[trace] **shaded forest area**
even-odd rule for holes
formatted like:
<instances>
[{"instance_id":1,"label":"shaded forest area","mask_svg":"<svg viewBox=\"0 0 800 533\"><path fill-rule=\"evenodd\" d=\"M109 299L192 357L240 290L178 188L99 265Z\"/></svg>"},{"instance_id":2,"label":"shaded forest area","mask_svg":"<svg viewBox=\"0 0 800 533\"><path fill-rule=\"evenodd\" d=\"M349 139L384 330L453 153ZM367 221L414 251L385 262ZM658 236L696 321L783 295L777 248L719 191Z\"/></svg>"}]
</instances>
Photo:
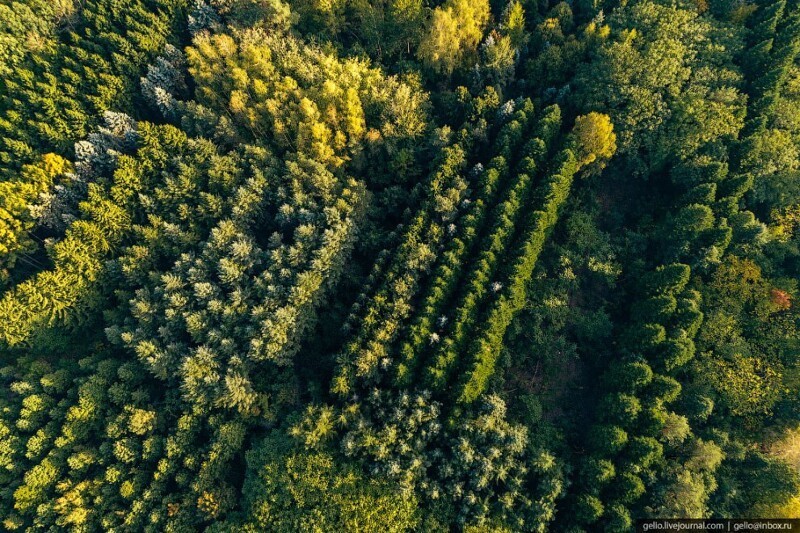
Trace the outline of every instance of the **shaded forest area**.
<instances>
[{"instance_id":1,"label":"shaded forest area","mask_svg":"<svg viewBox=\"0 0 800 533\"><path fill-rule=\"evenodd\" d=\"M799 0L0 0L0 529L11 531L287 532L516 531L630 531L636 519L650 517L800 517L800 13Z\"/></svg>"}]
</instances>

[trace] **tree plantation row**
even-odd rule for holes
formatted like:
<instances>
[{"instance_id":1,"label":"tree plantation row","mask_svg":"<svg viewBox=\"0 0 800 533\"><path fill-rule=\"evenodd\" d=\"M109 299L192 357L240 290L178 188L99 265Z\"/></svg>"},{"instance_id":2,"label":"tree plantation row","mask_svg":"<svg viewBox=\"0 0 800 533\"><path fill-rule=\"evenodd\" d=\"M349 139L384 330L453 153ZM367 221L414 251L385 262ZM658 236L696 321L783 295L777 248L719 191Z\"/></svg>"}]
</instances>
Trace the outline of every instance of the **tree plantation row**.
<instances>
[{"instance_id":1,"label":"tree plantation row","mask_svg":"<svg viewBox=\"0 0 800 533\"><path fill-rule=\"evenodd\" d=\"M642 518L800 518L800 310L800 1L794 0L74 0L0 0L0 529L9 531L290 532L302 531L627 532Z\"/></svg>"}]
</instances>

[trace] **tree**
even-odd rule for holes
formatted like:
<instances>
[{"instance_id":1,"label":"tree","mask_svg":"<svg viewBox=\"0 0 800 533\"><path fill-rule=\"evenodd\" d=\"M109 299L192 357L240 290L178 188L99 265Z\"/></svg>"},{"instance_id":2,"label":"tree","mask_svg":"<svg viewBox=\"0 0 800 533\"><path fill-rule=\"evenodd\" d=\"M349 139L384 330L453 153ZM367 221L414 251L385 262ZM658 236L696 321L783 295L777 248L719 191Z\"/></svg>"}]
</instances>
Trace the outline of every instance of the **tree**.
<instances>
[{"instance_id":1,"label":"tree","mask_svg":"<svg viewBox=\"0 0 800 533\"><path fill-rule=\"evenodd\" d=\"M576 152L580 167L587 167L586 172L590 174L595 174L600 172L615 153L617 146L613 125L608 115L593 112L576 118L573 134L577 145Z\"/></svg>"},{"instance_id":2,"label":"tree","mask_svg":"<svg viewBox=\"0 0 800 533\"><path fill-rule=\"evenodd\" d=\"M306 450L279 434L273 434L265 439L252 451L247 454L249 469L243 492L250 518L243 524L236 526L246 531L257 531L266 528L276 531L323 530L378 532L384 531L399 532L412 530L420 520L416 513L416 502L413 496L388 482L365 477L357 466L327 452Z\"/></svg>"},{"instance_id":3,"label":"tree","mask_svg":"<svg viewBox=\"0 0 800 533\"><path fill-rule=\"evenodd\" d=\"M644 175L660 170L667 164L691 155L700 144L735 134L742 127L744 96L735 89L739 79L729 54L723 63L705 63L710 56L706 36L713 34L713 27L694 10L660 2L635 2L615 11L610 18L614 38L603 42L592 63L580 67L575 83L582 110L607 113L615 127L620 151L634 172ZM717 73L710 77L705 74L711 71Z\"/></svg>"},{"instance_id":4,"label":"tree","mask_svg":"<svg viewBox=\"0 0 800 533\"><path fill-rule=\"evenodd\" d=\"M35 255L39 247L33 236L41 208L40 203L54 185L63 179L72 168L68 161L54 154L46 154L37 163L24 166L18 180L0 182L0 287L7 282L11 271L20 259L25 262L36 264L29 256Z\"/></svg>"},{"instance_id":5,"label":"tree","mask_svg":"<svg viewBox=\"0 0 800 533\"><path fill-rule=\"evenodd\" d=\"M464 65L467 58L474 53L481 40L490 15L489 2L485 0L449 0L442 5L434 9L416 54L424 64L435 71L449 75L457 68Z\"/></svg>"}]
</instances>

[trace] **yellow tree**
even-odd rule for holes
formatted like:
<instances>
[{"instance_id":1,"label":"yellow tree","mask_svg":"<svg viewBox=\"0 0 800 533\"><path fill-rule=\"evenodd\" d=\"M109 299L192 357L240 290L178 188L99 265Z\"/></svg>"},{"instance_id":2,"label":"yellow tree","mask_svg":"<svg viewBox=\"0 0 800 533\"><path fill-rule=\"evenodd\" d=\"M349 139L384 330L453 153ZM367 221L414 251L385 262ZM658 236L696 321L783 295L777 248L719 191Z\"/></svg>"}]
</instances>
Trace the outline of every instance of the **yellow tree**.
<instances>
[{"instance_id":1,"label":"yellow tree","mask_svg":"<svg viewBox=\"0 0 800 533\"><path fill-rule=\"evenodd\" d=\"M576 144L576 153L580 166L584 168L587 174L599 173L606 165L608 161L615 153L617 146L613 125L608 115L594 112L577 117L573 131Z\"/></svg>"},{"instance_id":2,"label":"yellow tree","mask_svg":"<svg viewBox=\"0 0 800 533\"><path fill-rule=\"evenodd\" d=\"M419 59L435 71L450 74L470 55L474 53L483 36L483 32L489 20L490 9L488 0L450 0L434 10L418 50Z\"/></svg>"}]
</instances>

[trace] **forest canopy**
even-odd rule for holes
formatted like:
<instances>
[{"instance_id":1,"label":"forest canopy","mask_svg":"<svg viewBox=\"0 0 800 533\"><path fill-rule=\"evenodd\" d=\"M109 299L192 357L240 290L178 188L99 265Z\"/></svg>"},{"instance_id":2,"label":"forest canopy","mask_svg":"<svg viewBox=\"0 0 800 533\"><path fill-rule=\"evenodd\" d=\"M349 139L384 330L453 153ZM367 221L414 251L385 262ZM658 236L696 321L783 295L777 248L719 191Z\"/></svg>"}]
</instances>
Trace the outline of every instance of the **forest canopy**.
<instances>
[{"instance_id":1,"label":"forest canopy","mask_svg":"<svg viewBox=\"0 0 800 533\"><path fill-rule=\"evenodd\" d=\"M644 518L800 518L800 0L0 0L0 529L5 531L290 532L518 531L627 532Z\"/></svg>"}]
</instances>

